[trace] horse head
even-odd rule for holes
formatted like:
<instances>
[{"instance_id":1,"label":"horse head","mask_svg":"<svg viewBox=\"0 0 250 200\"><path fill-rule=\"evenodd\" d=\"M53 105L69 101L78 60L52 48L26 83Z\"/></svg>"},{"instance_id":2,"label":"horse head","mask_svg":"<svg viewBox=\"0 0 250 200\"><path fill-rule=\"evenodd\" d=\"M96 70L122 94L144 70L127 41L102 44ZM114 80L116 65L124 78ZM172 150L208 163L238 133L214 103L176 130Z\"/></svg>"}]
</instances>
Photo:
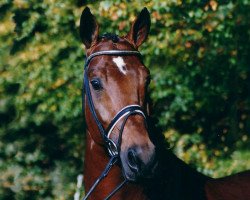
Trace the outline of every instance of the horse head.
<instances>
[{"instance_id":1,"label":"horse head","mask_svg":"<svg viewBox=\"0 0 250 200\"><path fill-rule=\"evenodd\" d=\"M91 112L95 112L97 118L104 130L110 129L107 138L119 146L120 153L119 154L123 173L127 180L136 180L140 177L149 175L155 163L155 147L149 136L149 133L145 119L148 114L148 96L147 89L149 84L150 76L149 70L145 67L139 55L135 54L109 54L111 55L101 54L89 60L86 76L88 80L89 90L94 111L90 109L89 105L85 102L85 114L88 130L92 138L96 144L105 146L105 142L102 135L98 129L98 125ZM95 18L91 13L89 8L85 8L82 14L80 24L80 36L82 41L86 48L86 55L89 57L99 52L105 52L120 51L133 52L137 51L139 46L145 41L148 35L150 27L150 18L148 10L144 8L132 24L130 30L126 36L120 37L114 34L109 34L99 35L99 26ZM112 128L109 127L112 120L122 110L132 105L139 106L139 111L132 113L128 116L122 116L114 123Z\"/></svg>"}]
</instances>

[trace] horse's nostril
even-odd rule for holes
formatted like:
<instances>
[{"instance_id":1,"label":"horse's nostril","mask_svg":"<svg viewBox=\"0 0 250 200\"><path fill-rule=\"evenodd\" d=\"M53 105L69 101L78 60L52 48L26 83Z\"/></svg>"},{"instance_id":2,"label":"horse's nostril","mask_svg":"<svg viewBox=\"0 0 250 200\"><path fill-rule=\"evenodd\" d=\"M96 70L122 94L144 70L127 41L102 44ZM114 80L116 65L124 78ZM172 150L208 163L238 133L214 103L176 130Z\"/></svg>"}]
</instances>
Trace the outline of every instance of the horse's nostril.
<instances>
[{"instance_id":1,"label":"horse's nostril","mask_svg":"<svg viewBox=\"0 0 250 200\"><path fill-rule=\"evenodd\" d=\"M137 151L133 149L129 149L128 154L128 164L131 170L134 172L138 173L140 169L140 160L136 152Z\"/></svg>"}]
</instances>

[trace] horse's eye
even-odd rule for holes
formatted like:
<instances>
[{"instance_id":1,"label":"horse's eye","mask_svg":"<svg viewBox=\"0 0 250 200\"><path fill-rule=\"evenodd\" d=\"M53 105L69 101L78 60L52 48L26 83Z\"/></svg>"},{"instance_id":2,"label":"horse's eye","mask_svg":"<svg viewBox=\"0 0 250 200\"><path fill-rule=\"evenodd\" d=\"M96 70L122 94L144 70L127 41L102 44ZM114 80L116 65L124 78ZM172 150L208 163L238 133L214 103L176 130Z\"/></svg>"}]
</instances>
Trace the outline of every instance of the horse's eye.
<instances>
[{"instance_id":1,"label":"horse's eye","mask_svg":"<svg viewBox=\"0 0 250 200\"><path fill-rule=\"evenodd\" d=\"M92 81L91 79L91 84L94 90L101 90L102 89L102 85L100 80L98 79L93 79Z\"/></svg>"}]
</instances>

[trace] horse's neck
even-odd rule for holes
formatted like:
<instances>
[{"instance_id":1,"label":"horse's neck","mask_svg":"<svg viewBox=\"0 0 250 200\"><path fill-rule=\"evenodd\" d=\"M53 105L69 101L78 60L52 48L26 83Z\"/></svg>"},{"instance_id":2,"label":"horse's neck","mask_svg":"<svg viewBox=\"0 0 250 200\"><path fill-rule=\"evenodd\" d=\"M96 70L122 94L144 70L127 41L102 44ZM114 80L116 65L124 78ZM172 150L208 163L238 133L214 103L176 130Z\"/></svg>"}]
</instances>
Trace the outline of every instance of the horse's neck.
<instances>
[{"instance_id":1,"label":"horse's neck","mask_svg":"<svg viewBox=\"0 0 250 200\"><path fill-rule=\"evenodd\" d=\"M157 199L184 200L201 200L205 199L205 195L204 188L205 183L208 178L190 167L188 165L178 158L172 153L166 151L161 155L159 167L158 174L154 182L151 190L153 195L153 199ZM157 197L154 195L157 194Z\"/></svg>"},{"instance_id":2,"label":"horse's neck","mask_svg":"<svg viewBox=\"0 0 250 200\"><path fill-rule=\"evenodd\" d=\"M96 144L90 136L88 132L87 137L85 154L85 158L84 181L85 189L87 192L99 176L103 171L107 164L110 158L109 157L103 146ZM101 200L108 196L108 194L114 190L124 179L120 167L114 165L105 179L99 184L91 195L89 199L97 200ZM139 199L143 200L147 198L144 196L143 191L139 186L130 184L126 184L115 194L113 199L131 199L131 200L135 199Z\"/></svg>"},{"instance_id":3,"label":"horse's neck","mask_svg":"<svg viewBox=\"0 0 250 200\"><path fill-rule=\"evenodd\" d=\"M205 189L204 191L205 182L209 178L198 172L189 166L173 154L171 154L172 158L172 164L169 172L171 173L171 170L173 173L171 179L171 181L173 185L171 186L173 198L171 199L176 199L180 200L182 199L189 200L193 199L198 200L205 199Z\"/></svg>"}]
</instances>

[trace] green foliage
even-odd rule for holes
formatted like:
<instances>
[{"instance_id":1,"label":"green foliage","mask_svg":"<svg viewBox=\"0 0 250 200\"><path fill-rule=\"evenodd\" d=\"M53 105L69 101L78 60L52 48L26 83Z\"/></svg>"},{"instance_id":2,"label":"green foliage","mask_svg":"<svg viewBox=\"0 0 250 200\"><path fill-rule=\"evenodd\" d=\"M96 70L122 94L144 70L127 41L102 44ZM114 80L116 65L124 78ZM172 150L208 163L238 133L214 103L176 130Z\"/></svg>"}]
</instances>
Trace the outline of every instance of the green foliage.
<instances>
[{"instance_id":1,"label":"green foliage","mask_svg":"<svg viewBox=\"0 0 250 200\"><path fill-rule=\"evenodd\" d=\"M82 1L45 0L47 1L1 0L0 5L0 114L0 199L71 199L76 189L76 176L82 172L84 152L84 120L81 109L81 89L84 52L78 34L80 14L84 6L88 4L101 26L101 33L112 32L125 36L136 14L145 6L150 10L152 21L152 25L149 39L141 48L145 63L150 69L152 74L151 95L154 105L154 112L159 120L159 126L166 130L165 134L176 154L205 173L216 177L229 174L233 172L250 168L249 159L250 106L249 35L250 4L248 0L236 1L207 1L191 0L185 3L181 0L157 1Z\"/></svg>"}]
</instances>

